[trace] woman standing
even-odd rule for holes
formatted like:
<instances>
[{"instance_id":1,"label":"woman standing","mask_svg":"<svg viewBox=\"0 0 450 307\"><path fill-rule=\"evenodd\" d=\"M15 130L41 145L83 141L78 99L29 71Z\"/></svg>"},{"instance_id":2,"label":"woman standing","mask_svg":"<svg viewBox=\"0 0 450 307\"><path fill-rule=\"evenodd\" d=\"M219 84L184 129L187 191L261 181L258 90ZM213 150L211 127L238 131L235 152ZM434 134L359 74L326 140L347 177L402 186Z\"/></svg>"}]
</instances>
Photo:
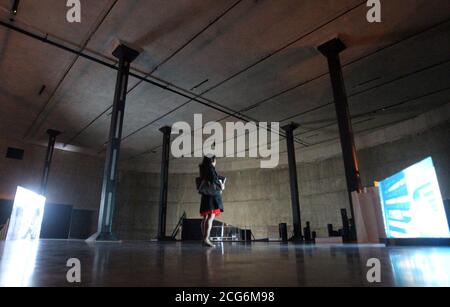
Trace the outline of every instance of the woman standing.
<instances>
[{"instance_id":1,"label":"woman standing","mask_svg":"<svg viewBox=\"0 0 450 307\"><path fill-rule=\"evenodd\" d=\"M215 218L221 215L224 211L222 196L222 192L225 187L225 178L218 175L215 169L217 161L216 156L204 157L202 164L200 166L200 181L209 184L216 192L212 192L206 193L201 190L199 191L202 195L201 200L200 213L203 218L201 226L204 244L210 247L215 247L210 240L210 235L213 224Z\"/></svg>"}]
</instances>

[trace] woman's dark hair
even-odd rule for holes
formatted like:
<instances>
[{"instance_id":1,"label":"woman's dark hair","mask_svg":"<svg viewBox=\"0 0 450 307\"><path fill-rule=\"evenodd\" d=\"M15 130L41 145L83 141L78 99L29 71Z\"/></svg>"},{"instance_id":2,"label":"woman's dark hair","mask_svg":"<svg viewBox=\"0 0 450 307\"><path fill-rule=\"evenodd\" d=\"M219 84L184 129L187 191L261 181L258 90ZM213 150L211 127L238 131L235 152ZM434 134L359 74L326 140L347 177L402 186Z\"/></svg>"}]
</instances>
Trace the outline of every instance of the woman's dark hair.
<instances>
[{"instance_id":1,"label":"woman's dark hair","mask_svg":"<svg viewBox=\"0 0 450 307\"><path fill-rule=\"evenodd\" d=\"M216 160L216 156L213 156L209 157L205 156L203 159L203 160L199 167L200 167L200 176L201 178L205 178L206 174L208 173L208 169L213 168L213 162L217 161Z\"/></svg>"},{"instance_id":2,"label":"woman's dark hair","mask_svg":"<svg viewBox=\"0 0 450 307\"><path fill-rule=\"evenodd\" d=\"M212 166L212 165L216 160L216 156L212 156L210 157L205 156L203 159L202 164L199 166L205 167Z\"/></svg>"}]
</instances>

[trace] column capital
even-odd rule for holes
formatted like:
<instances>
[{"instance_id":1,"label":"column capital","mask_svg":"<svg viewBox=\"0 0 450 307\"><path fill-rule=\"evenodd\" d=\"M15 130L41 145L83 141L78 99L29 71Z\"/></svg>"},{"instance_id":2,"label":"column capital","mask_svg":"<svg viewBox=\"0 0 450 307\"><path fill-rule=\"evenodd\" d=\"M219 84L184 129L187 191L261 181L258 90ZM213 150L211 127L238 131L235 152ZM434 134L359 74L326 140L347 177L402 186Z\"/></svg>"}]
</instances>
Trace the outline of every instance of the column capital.
<instances>
[{"instance_id":1,"label":"column capital","mask_svg":"<svg viewBox=\"0 0 450 307\"><path fill-rule=\"evenodd\" d=\"M159 129L159 131L160 131L164 134L171 134L172 130L172 127L168 126L165 126Z\"/></svg>"},{"instance_id":2,"label":"column capital","mask_svg":"<svg viewBox=\"0 0 450 307\"><path fill-rule=\"evenodd\" d=\"M60 131L51 129L48 129L46 132L49 136L54 137L56 137L60 135L61 133Z\"/></svg>"},{"instance_id":3,"label":"column capital","mask_svg":"<svg viewBox=\"0 0 450 307\"><path fill-rule=\"evenodd\" d=\"M328 41L317 47L318 51L322 53L323 55L327 57L338 54L343 51L347 48L340 38L336 37Z\"/></svg>"},{"instance_id":4,"label":"column capital","mask_svg":"<svg viewBox=\"0 0 450 307\"><path fill-rule=\"evenodd\" d=\"M139 56L140 52L140 51L134 49L124 44L120 44L112 53L113 56L119 59L121 59L122 58L130 63L132 62Z\"/></svg>"},{"instance_id":5,"label":"column capital","mask_svg":"<svg viewBox=\"0 0 450 307\"><path fill-rule=\"evenodd\" d=\"M291 132L295 130L300 127L300 125L296 123L293 122L289 124L282 127L282 131L283 130L286 132Z\"/></svg>"}]
</instances>

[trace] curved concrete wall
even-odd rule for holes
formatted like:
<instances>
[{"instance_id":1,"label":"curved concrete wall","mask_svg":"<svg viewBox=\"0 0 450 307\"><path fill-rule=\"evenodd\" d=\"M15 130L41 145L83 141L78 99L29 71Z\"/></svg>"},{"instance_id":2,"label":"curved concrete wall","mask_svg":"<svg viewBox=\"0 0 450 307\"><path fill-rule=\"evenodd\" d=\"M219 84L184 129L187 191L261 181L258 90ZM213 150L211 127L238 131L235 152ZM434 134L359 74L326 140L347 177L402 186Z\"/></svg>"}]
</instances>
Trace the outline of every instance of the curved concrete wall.
<instances>
[{"instance_id":1,"label":"curved concrete wall","mask_svg":"<svg viewBox=\"0 0 450 307\"><path fill-rule=\"evenodd\" d=\"M450 123L448 119L449 103L444 109L371 133L357 137L362 177L365 186L372 186L374 181L383 179L431 155L435 162L444 200L450 198L450 154ZM284 161L278 169L264 170L257 168L258 161L241 159L233 161L225 159L219 161L218 170L229 178L227 190L224 195L226 212L219 219L231 225L251 228L257 238L278 238L278 224L284 222L292 225L288 171ZM300 151L298 167L302 222L310 221L313 229L321 236L325 236L327 224L331 223L337 227L341 227L340 209L349 207L346 188L343 163L338 142L334 142L321 147ZM131 170L123 170L120 186L121 193L117 213L116 225L123 238L142 239L149 239L156 236L159 192L159 174L155 172L138 172ZM174 228L181 215L186 212L189 218L197 218L199 209L199 196L195 191L194 180L197 175L199 159L172 162L169 182L168 233Z\"/></svg>"}]
</instances>

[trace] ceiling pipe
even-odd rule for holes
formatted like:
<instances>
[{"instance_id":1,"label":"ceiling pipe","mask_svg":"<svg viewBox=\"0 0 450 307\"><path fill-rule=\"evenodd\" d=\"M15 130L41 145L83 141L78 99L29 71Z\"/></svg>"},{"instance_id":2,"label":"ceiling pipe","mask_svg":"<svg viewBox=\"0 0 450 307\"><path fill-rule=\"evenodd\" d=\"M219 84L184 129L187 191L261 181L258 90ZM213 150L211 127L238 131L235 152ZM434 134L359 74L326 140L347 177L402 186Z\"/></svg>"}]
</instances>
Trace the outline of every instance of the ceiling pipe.
<instances>
[{"instance_id":1,"label":"ceiling pipe","mask_svg":"<svg viewBox=\"0 0 450 307\"><path fill-rule=\"evenodd\" d=\"M51 40L46 36L41 36L20 28L16 26L0 20L0 25L14 31L22 34L29 37L63 50L69 52L78 56L94 62L107 67L114 70L118 70L118 67L114 64L112 64L97 58L89 55L85 53L63 45L57 42ZM202 101L197 98L196 96L192 97L177 90L170 88L169 86L160 84L147 78L134 73L130 73L129 75L135 78L160 88L196 102L207 107L235 118L240 120L244 122L249 122L249 120L237 114L239 112L230 112L218 107ZM303 142L297 141L300 145L309 146ZM279 136L284 137L286 136L282 133L279 133ZM269 129L267 130L270 132L272 131Z\"/></svg>"}]
</instances>

